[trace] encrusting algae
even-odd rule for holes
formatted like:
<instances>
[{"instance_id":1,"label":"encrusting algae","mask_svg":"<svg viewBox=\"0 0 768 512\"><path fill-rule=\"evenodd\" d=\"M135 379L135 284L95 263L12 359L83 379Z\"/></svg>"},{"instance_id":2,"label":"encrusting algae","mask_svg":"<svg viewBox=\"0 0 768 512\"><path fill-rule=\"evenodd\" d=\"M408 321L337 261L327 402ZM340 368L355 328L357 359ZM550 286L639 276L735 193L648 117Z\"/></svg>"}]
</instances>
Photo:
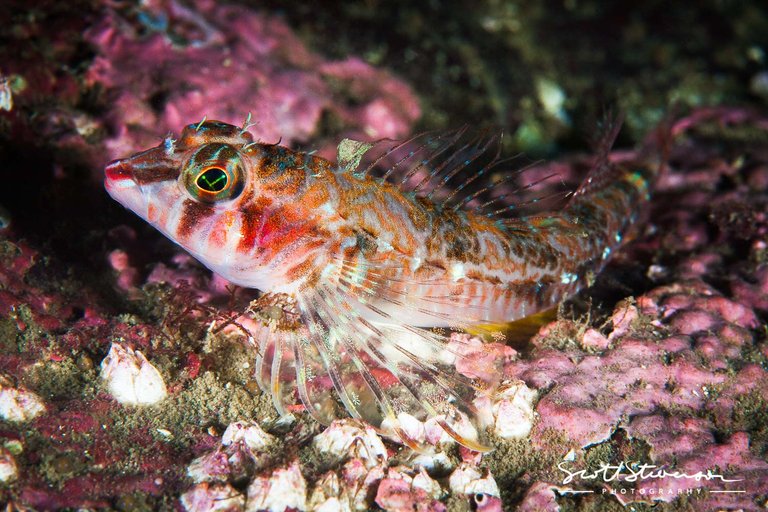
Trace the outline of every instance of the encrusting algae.
<instances>
[{"instance_id":1,"label":"encrusting algae","mask_svg":"<svg viewBox=\"0 0 768 512\"><path fill-rule=\"evenodd\" d=\"M658 155L644 161L610 162L608 154L621 122L612 123L601 141L595 163L584 181L558 211L525 215L525 205L539 201L518 199L538 183L509 189L522 172L502 173L505 162L496 155L497 135L468 136L467 129L418 135L404 142L359 143L345 140L340 146L338 163L283 147L254 141L246 122L243 127L205 120L186 126L178 140L168 137L157 147L107 165L105 185L109 195L153 225L212 270L235 284L264 292L259 304L271 304L267 324L252 333L259 349L258 377L283 415L297 397L309 413L327 425L337 414L337 397L351 417L365 420L413 447L419 446L403 429L402 420L435 418L450 437L479 452L486 449L467 420L478 415L473 399L496 388L501 369L481 372L489 378L468 378L455 370L467 353L454 336L449 343L444 327L499 336L497 326L548 309L574 294L596 275L630 232L659 174Z\"/></svg>"}]
</instances>

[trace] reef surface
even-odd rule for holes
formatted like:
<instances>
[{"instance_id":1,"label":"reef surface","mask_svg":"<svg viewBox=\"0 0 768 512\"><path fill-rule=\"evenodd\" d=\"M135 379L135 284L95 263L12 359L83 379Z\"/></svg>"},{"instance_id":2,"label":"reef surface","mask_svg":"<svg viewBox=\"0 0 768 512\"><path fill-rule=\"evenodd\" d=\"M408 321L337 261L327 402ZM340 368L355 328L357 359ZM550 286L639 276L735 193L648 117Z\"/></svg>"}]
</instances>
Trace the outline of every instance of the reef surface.
<instances>
[{"instance_id":1,"label":"reef surface","mask_svg":"<svg viewBox=\"0 0 768 512\"><path fill-rule=\"evenodd\" d=\"M469 375L483 370L483 357L504 361L505 392L492 406L487 430L495 450L481 456L450 442L431 423L410 425L414 436L435 447L433 453L417 454L354 422L344 420L324 429L297 411L295 422L281 421L253 378L253 353L235 319L254 295L221 281L105 196L99 182L106 161L156 144L167 133L206 116L238 124L251 112L257 137L332 155L342 137L404 137L418 127L456 121L449 105L467 81L467 123L492 110L492 122L517 123L511 143L536 151L570 143L571 118L590 109L564 100L593 89L560 80L547 56L523 51L538 32L513 26L515 18L540 23L539 11L513 14L512 4L482 4L503 14L485 28L520 51L533 72L529 92L498 88L504 82L470 40L460 45L468 77L488 77L481 87L463 78L442 88L408 75L408 65L394 66L370 47L353 56L346 35L331 49L317 42L329 37L326 14L316 19L323 30L311 34L301 11L253 10L244 6L159 1L140 5L82 2L24 7L16 4L2 32L0 98L0 160L3 164L0 232L0 500L16 509L213 510L580 510L694 510L764 510L768 494L768 115L761 113L760 74L745 64L718 83L699 69L680 92L701 87L700 106L684 98L675 115L669 165L640 230L589 288L539 323L516 325L509 345L478 343L478 367L459 368ZM647 84L624 102L632 133L651 128L662 107L636 104ZM529 172L575 177L590 164L584 153L564 155ZM644 465L692 475L708 471L723 478L625 477ZM728 48L744 49L746 62L762 62L746 36ZM506 117L516 97L522 102L521 118ZM437 77L450 77L450 66L436 58ZM730 27L743 27L749 13L735 13ZM365 15L351 10L339 27ZM625 479L610 480L621 463ZM435 55L451 55L451 43Z\"/></svg>"}]
</instances>

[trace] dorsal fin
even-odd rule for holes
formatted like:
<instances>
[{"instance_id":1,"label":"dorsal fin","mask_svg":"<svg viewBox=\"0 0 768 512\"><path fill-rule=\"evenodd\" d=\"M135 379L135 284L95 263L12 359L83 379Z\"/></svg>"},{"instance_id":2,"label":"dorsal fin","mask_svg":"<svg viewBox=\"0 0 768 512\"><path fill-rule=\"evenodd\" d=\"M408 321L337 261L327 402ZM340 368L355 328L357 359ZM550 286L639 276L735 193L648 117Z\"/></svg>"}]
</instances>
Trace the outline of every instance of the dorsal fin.
<instances>
[{"instance_id":1,"label":"dorsal fin","mask_svg":"<svg viewBox=\"0 0 768 512\"><path fill-rule=\"evenodd\" d=\"M573 195L573 200L579 196L588 194L597 189L603 188L607 184L615 180L615 173L620 171L610 163L610 153L623 124L623 113L613 116L607 113L603 123L602 130L602 134L595 145L595 157L593 165L583 181Z\"/></svg>"},{"instance_id":2,"label":"dorsal fin","mask_svg":"<svg viewBox=\"0 0 768 512\"><path fill-rule=\"evenodd\" d=\"M501 133L488 130L474 131L465 126L455 130L421 133L403 141L381 140L374 143L363 143L346 139L339 147L339 167L342 172L350 171L358 176L371 175L396 185L403 193L425 198L439 205L444 209L469 211L499 220L518 217L540 211L548 200L566 196L562 183L552 179L557 173L538 173L534 176L528 176L527 171L535 166L519 155L508 158L501 158Z\"/></svg>"}]
</instances>

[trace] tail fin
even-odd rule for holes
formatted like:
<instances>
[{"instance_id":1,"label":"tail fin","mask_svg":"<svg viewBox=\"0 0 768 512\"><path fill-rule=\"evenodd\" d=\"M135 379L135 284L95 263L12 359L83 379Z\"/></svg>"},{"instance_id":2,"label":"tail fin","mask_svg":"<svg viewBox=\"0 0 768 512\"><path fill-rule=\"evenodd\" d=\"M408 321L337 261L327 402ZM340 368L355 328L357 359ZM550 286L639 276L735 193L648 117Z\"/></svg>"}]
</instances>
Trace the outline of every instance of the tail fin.
<instances>
[{"instance_id":1,"label":"tail fin","mask_svg":"<svg viewBox=\"0 0 768 512\"><path fill-rule=\"evenodd\" d=\"M655 175L652 184L656 183L668 170L668 164L675 135L674 131L677 109L673 106L670 110L652 131L647 135L638 151L638 160L655 171Z\"/></svg>"},{"instance_id":2,"label":"tail fin","mask_svg":"<svg viewBox=\"0 0 768 512\"><path fill-rule=\"evenodd\" d=\"M638 149L630 159L631 166L641 170L644 179L647 183L649 190L653 189L659 178L667 172L668 164L674 136L674 109L666 115L653 131L648 134ZM577 197L589 194L608 185L626 171L619 166L613 165L610 160L610 155L614 144L623 124L624 114L620 113L612 117L608 114L603 125L603 135L598 139L595 149L596 154L594 164L584 180L574 194L572 201Z\"/></svg>"}]
</instances>

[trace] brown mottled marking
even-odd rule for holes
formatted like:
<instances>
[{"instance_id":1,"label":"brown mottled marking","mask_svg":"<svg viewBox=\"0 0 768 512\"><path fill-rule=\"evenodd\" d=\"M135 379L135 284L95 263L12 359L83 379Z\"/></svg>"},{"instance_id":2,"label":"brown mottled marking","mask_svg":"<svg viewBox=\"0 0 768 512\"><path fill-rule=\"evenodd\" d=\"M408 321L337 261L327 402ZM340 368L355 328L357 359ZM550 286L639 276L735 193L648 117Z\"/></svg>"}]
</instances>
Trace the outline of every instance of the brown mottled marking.
<instances>
[{"instance_id":1,"label":"brown mottled marking","mask_svg":"<svg viewBox=\"0 0 768 512\"><path fill-rule=\"evenodd\" d=\"M247 251L253 248L256 242L256 237L262 225L264 213L271 202L264 196L260 196L251 202L246 204L240 208L241 215L241 238L237 248L238 251Z\"/></svg>"},{"instance_id":2,"label":"brown mottled marking","mask_svg":"<svg viewBox=\"0 0 768 512\"><path fill-rule=\"evenodd\" d=\"M208 204L198 202L191 199L185 199L182 205L182 212L177 230L177 234L180 239L186 239L193 234L195 227L204 219L214 214L214 209Z\"/></svg>"},{"instance_id":3,"label":"brown mottled marking","mask_svg":"<svg viewBox=\"0 0 768 512\"><path fill-rule=\"evenodd\" d=\"M133 168L133 179L140 185L169 180L175 180L179 175L179 169L174 166L172 162L162 162L151 165Z\"/></svg>"},{"instance_id":4,"label":"brown mottled marking","mask_svg":"<svg viewBox=\"0 0 768 512\"><path fill-rule=\"evenodd\" d=\"M252 167L257 178L262 179L269 179L274 176L281 173L281 163L285 163L284 169L293 163L286 160L294 153L286 148L275 146L262 146L263 156L256 166Z\"/></svg>"},{"instance_id":5,"label":"brown mottled marking","mask_svg":"<svg viewBox=\"0 0 768 512\"><path fill-rule=\"evenodd\" d=\"M427 212L434 211L434 205L428 201L419 200L419 198L414 202L409 201L407 198L397 191L388 190L388 195L395 203L400 204L407 213L409 220L417 230L421 231L429 228L429 216Z\"/></svg>"},{"instance_id":6,"label":"brown mottled marking","mask_svg":"<svg viewBox=\"0 0 768 512\"><path fill-rule=\"evenodd\" d=\"M285 196L295 196L300 190L305 181L303 172L295 168L287 168L283 173L272 175L271 179L260 184L264 190L273 191Z\"/></svg>"},{"instance_id":7,"label":"brown mottled marking","mask_svg":"<svg viewBox=\"0 0 768 512\"><path fill-rule=\"evenodd\" d=\"M311 280L314 272L318 270L314 260L311 256L307 258L291 267L286 271L285 276L291 281L297 281L301 279ZM319 279L319 274L314 277Z\"/></svg>"},{"instance_id":8,"label":"brown mottled marking","mask_svg":"<svg viewBox=\"0 0 768 512\"><path fill-rule=\"evenodd\" d=\"M320 182L315 182L308 187L299 200L300 203L309 209L315 209L327 202L330 198L329 188L327 184Z\"/></svg>"}]
</instances>

